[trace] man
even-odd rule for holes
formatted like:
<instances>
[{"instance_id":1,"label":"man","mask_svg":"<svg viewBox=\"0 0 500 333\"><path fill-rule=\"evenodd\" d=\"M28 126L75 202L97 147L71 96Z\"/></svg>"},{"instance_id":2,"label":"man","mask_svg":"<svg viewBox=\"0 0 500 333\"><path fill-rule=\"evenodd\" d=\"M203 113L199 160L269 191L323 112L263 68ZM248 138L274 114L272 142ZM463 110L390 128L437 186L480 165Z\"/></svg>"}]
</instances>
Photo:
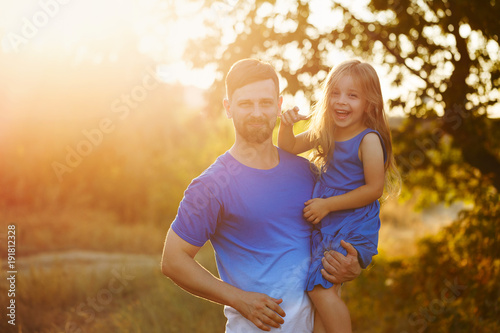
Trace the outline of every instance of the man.
<instances>
[{"instance_id":1,"label":"man","mask_svg":"<svg viewBox=\"0 0 500 333\"><path fill-rule=\"evenodd\" d=\"M304 291L307 269L309 265L311 225L301 216L304 204L311 196L315 180L306 159L285 152L272 145L272 132L281 109L282 98L279 94L279 84L277 74L270 65L254 59L244 59L234 64L226 78L227 99L223 102L228 118L233 120L235 131L235 141L233 146L190 184L179 207L178 213L166 237L162 261L162 271L183 289L197 296L225 305L224 312L227 318L226 333L268 331L281 327L283 332L313 332L313 315L310 301ZM348 256L337 253L327 254L324 266L330 274L325 273L325 278L335 283L341 283L357 277L361 271L355 249L347 243ZM207 240L211 241L216 254L217 265L221 279L216 278L194 260L194 256Z\"/></svg>"}]
</instances>

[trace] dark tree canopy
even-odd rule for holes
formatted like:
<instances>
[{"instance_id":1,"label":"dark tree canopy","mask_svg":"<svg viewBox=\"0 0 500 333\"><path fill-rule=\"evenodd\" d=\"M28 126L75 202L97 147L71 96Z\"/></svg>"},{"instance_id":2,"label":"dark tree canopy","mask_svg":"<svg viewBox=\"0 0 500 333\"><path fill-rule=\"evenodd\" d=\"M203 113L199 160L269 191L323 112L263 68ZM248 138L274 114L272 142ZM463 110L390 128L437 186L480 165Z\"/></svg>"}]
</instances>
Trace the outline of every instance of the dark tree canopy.
<instances>
[{"instance_id":1,"label":"dark tree canopy","mask_svg":"<svg viewBox=\"0 0 500 333\"><path fill-rule=\"evenodd\" d=\"M500 31L500 4L496 1L460 1L372 0L365 9L356 8L356 2L348 7L333 1L327 4L329 15L317 20L318 5L326 6L324 1L216 1L206 0L205 5L210 14L207 19L208 37L192 42L185 55L196 66L217 65L219 77L209 96L217 107L223 94L223 78L232 63L244 57L258 57L272 62L286 81L285 92L294 95L300 90L314 103L313 94L335 62L329 56L333 50L341 50L386 67L393 84L401 94L388 102L390 108L402 110L408 115L402 128L394 133L394 140L399 147L397 159L406 178L407 185L432 189L434 200L449 201L461 198L479 183L488 183L500 190L500 122L489 115L493 107L499 107L500 65L499 37Z\"/></svg>"}]
</instances>

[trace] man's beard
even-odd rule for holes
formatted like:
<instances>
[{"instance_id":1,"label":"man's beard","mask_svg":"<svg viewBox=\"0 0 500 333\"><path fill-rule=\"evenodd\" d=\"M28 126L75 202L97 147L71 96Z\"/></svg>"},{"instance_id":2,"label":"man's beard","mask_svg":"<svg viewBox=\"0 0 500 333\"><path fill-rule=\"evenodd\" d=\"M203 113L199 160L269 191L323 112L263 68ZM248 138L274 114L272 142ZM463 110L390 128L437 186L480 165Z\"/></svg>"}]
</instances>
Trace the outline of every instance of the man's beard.
<instances>
[{"instance_id":1,"label":"man's beard","mask_svg":"<svg viewBox=\"0 0 500 333\"><path fill-rule=\"evenodd\" d=\"M238 121L234 122L236 132L249 143L257 143L259 144L264 142L272 136L273 131L274 127L271 123L269 119L265 117L252 117L242 121ZM251 125L254 124L262 124L262 127L254 128Z\"/></svg>"}]
</instances>

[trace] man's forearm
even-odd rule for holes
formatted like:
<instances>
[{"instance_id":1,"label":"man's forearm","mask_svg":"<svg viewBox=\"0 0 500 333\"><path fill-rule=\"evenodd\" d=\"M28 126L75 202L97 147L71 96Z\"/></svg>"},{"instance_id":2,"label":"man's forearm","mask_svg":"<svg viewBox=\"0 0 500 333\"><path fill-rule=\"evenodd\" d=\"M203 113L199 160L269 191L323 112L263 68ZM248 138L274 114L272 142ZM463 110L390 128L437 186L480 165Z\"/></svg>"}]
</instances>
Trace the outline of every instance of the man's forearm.
<instances>
[{"instance_id":1,"label":"man's forearm","mask_svg":"<svg viewBox=\"0 0 500 333\"><path fill-rule=\"evenodd\" d=\"M185 262L182 267L172 265L170 268L163 269L164 273L178 286L192 294L219 304L233 306L232 296L236 295L237 288L226 283L214 276L202 266L194 260L191 262Z\"/></svg>"},{"instance_id":2,"label":"man's forearm","mask_svg":"<svg viewBox=\"0 0 500 333\"><path fill-rule=\"evenodd\" d=\"M173 231L169 230L165 244L162 260L162 272L179 286L192 294L217 303L230 306L237 310L241 315L248 319L259 328L265 331L269 331L270 327L277 327L284 322L282 317L286 315L279 305L283 300L271 298L267 295L255 292L244 291L225 282L215 277L194 259L199 247L191 245L183 240Z\"/></svg>"},{"instance_id":3,"label":"man's forearm","mask_svg":"<svg viewBox=\"0 0 500 333\"><path fill-rule=\"evenodd\" d=\"M174 237L169 233L165 246L164 255L162 261L162 272L181 288L195 295L220 304L232 306L232 299L236 293L237 288L224 282L213 275L197 262L194 258L195 253L187 253L180 251L177 247Z\"/></svg>"}]
</instances>

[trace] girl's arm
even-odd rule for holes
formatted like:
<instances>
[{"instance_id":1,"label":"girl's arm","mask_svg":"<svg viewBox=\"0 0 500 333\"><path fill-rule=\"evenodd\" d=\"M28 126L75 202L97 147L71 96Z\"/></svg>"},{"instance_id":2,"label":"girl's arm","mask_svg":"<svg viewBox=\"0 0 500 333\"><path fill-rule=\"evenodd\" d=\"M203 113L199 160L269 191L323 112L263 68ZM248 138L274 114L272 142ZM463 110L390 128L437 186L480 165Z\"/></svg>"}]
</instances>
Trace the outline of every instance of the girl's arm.
<instances>
[{"instance_id":1,"label":"girl's arm","mask_svg":"<svg viewBox=\"0 0 500 333\"><path fill-rule=\"evenodd\" d=\"M305 120L310 117L298 114L299 108L295 107L292 109L288 110L281 115L281 119L278 136L278 147L288 152L295 154L299 154L313 148L313 145L309 138L308 132L307 131L295 136L293 132L293 124L301 120Z\"/></svg>"},{"instance_id":2,"label":"girl's arm","mask_svg":"<svg viewBox=\"0 0 500 333\"><path fill-rule=\"evenodd\" d=\"M351 191L344 194L323 199L321 198L313 198L305 203L304 216L307 221L315 224L319 222L330 212L348 209L358 208L369 204L381 197L383 193L384 183L385 178L383 149L378 135L374 133L368 133L363 139L360 145L360 158L363 164L365 184Z\"/></svg>"}]
</instances>

